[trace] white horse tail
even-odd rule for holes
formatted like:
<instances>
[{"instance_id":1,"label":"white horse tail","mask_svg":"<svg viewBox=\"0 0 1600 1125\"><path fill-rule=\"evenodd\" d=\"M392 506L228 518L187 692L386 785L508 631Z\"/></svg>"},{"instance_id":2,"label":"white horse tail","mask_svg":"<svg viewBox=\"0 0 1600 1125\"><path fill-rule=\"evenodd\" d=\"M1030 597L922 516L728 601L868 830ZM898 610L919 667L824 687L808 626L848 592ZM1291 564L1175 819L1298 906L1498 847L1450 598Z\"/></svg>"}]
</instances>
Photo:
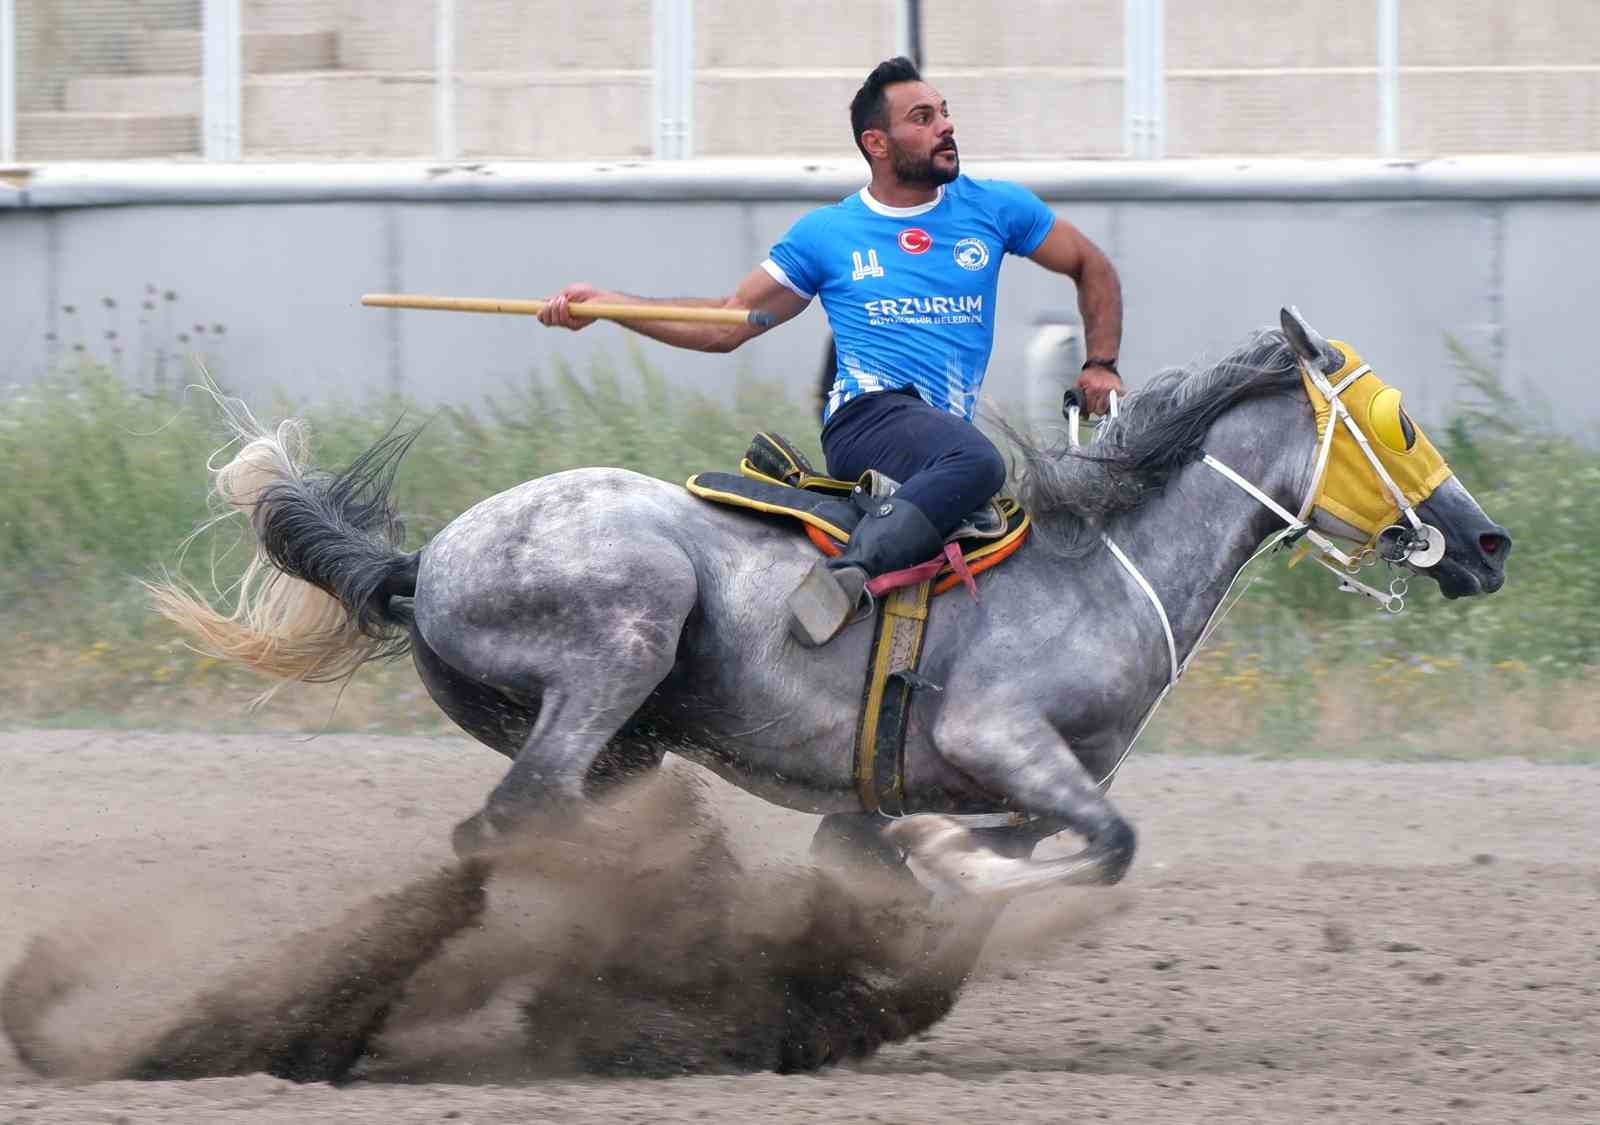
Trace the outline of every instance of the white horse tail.
<instances>
[{"instance_id":1,"label":"white horse tail","mask_svg":"<svg viewBox=\"0 0 1600 1125\"><path fill-rule=\"evenodd\" d=\"M218 606L197 589L171 576L147 585L157 610L176 624L202 652L221 660L242 664L278 681L330 681L346 678L367 661L401 655L409 649L410 604L391 605L391 599L414 595L417 557L397 549L405 532L388 499L398 462L416 434L390 432L337 475L308 470L308 427L292 419L266 432L239 401L214 394L243 444L236 455L213 474L213 493L226 508L218 520L240 513L248 516L256 542L256 554L237 583L232 610Z\"/></svg>"}]
</instances>

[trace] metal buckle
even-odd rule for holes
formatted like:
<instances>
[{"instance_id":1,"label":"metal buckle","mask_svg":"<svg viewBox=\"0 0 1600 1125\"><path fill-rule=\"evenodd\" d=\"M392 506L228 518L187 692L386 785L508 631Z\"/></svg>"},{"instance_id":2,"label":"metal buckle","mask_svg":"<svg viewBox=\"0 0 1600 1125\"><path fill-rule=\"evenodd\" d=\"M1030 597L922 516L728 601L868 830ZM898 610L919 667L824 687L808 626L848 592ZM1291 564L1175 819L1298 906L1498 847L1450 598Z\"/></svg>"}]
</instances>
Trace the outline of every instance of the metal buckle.
<instances>
[{"instance_id":1,"label":"metal buckle","mask_svg":"<svg viewBox=\"0 0 1600 1125\"><path fill-rule=\"evenodd\" d=\"M863 587L862 592L864 603L847 622L844 628L852 626L873 616L877 607L877 599L871 591Z\"/></svg>"}]
</instances>

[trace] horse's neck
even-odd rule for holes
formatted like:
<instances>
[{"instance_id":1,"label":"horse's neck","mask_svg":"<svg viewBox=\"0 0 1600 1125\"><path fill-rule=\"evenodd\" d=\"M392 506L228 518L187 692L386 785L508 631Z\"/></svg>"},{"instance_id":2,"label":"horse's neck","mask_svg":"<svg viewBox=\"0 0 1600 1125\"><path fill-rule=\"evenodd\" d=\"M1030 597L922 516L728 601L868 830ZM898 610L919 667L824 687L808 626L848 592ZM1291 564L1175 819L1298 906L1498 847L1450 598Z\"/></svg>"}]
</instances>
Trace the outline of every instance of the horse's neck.
<instances>
[{"instance_id":1,"label":"horse's neck","mask_svg":"<svg viewBox=\"0 0 1600 1125\"><path fill-rule=\"evenodd\" d=\"M1145 576L1161 600L1171 626L1179 660L1187 658L1234 578L1267 536L1285 525L1266 507L1209 465L1197 461L1180 472L1162 493L1138 509L1112 521L1106 531ZM1208 438L1206 450L1291 511L1297 510L1309 471L1315 435L1309 408L1303 399L1279 397L1244 404L1217 421Z\"/></svg>"}]
</instances>

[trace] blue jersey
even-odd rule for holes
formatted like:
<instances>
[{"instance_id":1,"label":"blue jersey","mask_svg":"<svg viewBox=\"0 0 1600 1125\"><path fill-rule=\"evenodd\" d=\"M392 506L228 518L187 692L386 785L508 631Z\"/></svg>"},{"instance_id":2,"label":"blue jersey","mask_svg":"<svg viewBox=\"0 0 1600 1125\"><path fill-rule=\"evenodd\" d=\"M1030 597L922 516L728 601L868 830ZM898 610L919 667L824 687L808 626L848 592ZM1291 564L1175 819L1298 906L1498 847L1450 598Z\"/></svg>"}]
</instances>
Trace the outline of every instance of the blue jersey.
<instances>
[{"instance_id":1,"label":"blue jersey","mask_svg":"<svg viewBox=\"0 0 1600 1125\"><path fill-rule=\"evenodd\" d=\"M820 297L835 337L837 372L824 415L829 418L846 401L866 393L912 386L933 406L971 420L993 343L995 297L1000 264L1004 254L1030 255L1048 235L1055 216L1035 194L1017 184L1000 181L976 181L963 176L942 187L933 202L904 209L885 206L865 189L802 217L773 248L763 267L776 280L803 298Z\"/></svg>"}]
</instances>

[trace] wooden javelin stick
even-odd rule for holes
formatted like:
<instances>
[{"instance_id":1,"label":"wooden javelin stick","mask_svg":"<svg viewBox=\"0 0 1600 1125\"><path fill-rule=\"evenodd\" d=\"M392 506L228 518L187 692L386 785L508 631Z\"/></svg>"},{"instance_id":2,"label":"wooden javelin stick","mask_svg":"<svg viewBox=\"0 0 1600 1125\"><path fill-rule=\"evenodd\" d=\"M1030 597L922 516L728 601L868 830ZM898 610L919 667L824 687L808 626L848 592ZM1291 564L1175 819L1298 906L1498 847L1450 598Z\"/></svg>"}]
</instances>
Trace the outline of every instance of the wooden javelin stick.
<instances>
[{"instance_id":1,"label":"wooden javelin stick","mask_svg":"<svg viewBox=\"0 0 1600 1125\"><path fill-rule=\"evenodd\" d=\"M771 314L760 310L659 305L638 305L584 302L568 305L573 316L612 320L699 321L769 327L772 323ZM363 306L376 307L526 315L538 315L548 302L540 299L465 298L400 294L368 294L361 297Z\"/></svg>"}]
</instances>

